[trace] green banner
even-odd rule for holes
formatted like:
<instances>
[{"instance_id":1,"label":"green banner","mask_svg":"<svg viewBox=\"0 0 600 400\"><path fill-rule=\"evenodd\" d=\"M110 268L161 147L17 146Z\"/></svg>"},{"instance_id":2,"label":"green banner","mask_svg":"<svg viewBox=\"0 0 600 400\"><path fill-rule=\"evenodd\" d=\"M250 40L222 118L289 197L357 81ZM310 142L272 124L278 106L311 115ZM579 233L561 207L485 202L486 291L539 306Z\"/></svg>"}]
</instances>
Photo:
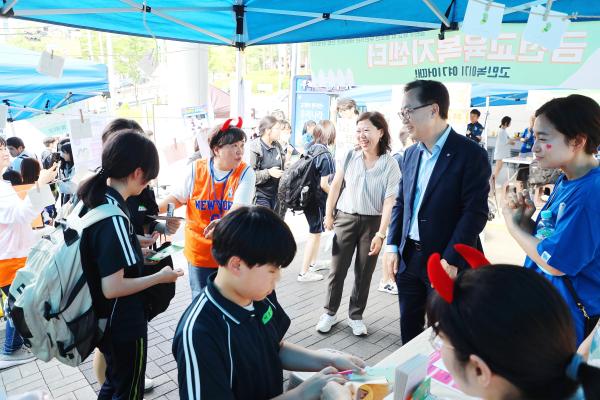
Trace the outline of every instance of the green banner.
<instances>
[{"instance_id":1,"label":"green banner","mask_svg":"<svg viewBox=\"0 0 600 400\"><path fill-rule=\"evenodd\" d=\"M526 24L503 24L501 35L495 40L474 36L464 35L460 32L446 32L444 41L438 38L438 31L428 31L390 36L313 43L310 48L312 77L315 85L325 87L345 87L361 85L394 84L403 84L416 79L430 79L451 82L494 83L515 85L542 86L595 89L600 88L597 70L600 66L600 22L579 22L570 24L568 30L563 36L559 47L551 51L521 39Z\"/></svg>"}]
</instances>

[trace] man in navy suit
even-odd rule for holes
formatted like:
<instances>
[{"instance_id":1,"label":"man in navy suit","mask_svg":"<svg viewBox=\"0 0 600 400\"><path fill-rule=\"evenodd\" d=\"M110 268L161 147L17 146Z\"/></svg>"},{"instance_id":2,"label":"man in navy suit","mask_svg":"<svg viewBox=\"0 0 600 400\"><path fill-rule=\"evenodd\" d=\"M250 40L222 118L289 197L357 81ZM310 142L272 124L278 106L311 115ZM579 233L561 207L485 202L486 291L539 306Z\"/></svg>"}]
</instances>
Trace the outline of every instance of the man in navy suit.
<instances>
[{"instance_id":1,"label":"man in navy suit","mask_svg":"<svg viewBox=\"0 0 600 400\"><path fill-rule=\"evenodd\" d=\"M433 253L439 252L447 263L460 269L467 266L452 246L459 243L481 248L479 237L487 222L488 210L487 200L491 170L486 151L475 142L455 132L448 124L449 94L446 87L439 81L416 80L406 85L400 115L413 140L419 142L406 150L402 163L403 174L396 203L393 208L384 263L385 273L396 277L400 307L400 319L402 342L406 343L423 331L426 299L431 288L426 269L427 258Z\"/></svg>"}]
</instances>

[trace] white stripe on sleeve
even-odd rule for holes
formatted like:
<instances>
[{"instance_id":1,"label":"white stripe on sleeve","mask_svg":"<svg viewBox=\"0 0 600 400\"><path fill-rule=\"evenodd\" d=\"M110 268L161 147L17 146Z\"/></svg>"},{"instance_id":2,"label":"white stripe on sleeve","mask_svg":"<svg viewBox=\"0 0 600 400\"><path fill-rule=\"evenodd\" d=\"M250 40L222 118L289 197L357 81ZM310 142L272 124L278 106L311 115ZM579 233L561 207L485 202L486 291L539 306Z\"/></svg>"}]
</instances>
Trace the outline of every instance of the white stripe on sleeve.
<instances>
[{"instance_id":1,"label":"white stripe on sleeve","mask_svg":"<svg viewBox=\"0 0 600 400\"><path fill-rule=\"evenodd\" d=\"M184 350L184 355L186 366L187 398L195 400L201 400L200 379L200 373L193 343L193 330L195 323L207 300L206 296L202 294L188 315L182 331Z\"/></svg>"}]
</instances>

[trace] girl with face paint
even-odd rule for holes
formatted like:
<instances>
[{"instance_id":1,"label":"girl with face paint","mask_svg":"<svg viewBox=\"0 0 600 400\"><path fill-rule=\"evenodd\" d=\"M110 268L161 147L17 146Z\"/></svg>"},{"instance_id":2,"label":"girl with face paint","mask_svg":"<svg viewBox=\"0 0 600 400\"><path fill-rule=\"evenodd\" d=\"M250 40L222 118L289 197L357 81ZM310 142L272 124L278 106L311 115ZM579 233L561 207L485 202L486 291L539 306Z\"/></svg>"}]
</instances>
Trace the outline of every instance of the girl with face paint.
<instances>
[{"instance_id":1,"label":"girl with face paint","mask_svg":"<svg viewBox=\"0 0 600 400\"><path fill-rule=\"evenodd\" d=\"M568 304L575 324L578 344L587 336L600 315L600 260L597 256L600 250L600 204L597 199L600 188L600 170L596 155L600 140L600 106L591 98L579 95L553 99L537 110L534 126L535 140L532 151L542 168L558 168L563 172L542 211L550 210L554 230L543 235L536 228L541 216L534 221L532 217L537 208L525 192L508 194L503 211L509 232L527 254L525 266L545 276L558 290Z\"/></svg>"}]
</instances>

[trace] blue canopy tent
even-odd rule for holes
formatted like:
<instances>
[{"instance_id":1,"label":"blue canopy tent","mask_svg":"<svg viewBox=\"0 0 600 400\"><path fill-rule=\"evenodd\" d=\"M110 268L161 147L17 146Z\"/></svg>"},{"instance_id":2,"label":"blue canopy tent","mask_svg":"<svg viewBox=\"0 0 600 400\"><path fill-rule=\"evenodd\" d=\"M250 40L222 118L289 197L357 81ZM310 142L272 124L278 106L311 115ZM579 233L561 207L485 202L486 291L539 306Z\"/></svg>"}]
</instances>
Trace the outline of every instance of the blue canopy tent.
<instances>
[{"instance_id":1,"label":"blue canopy tent","mask_svg":"<svg viewBox=\"0 0 600 400\"><path fill-rule=\"evenodd\" d=\"M324 1L288 0L210 0L201 1L179 0L105 0L101 2L94 0L2 0L4 5L0 8L0 14L7 17L131 35L192 42L233 46L241 50L252 45L305 42L389 35L426 30L439 29L441 37L445 30L458 29L458 24L463 20L468 0L418 0L414 1L384 0L332 0ZM529 8L550 3L552 10L570 14L573 21L597 19L600 12L600 2L585 0L553 1L543 0L501 0L506 6L503 23L527 23ZM238 92L242 93L243 52L239 51L237 59L237 80ZM238 96L238 114L241 110L242 96Z\"/></svg>"},{"instance_id":2,"label":"blue canopy tent","mask_svg":"<svg viewBox=\"0 0 600 400\"><path fill-rule=\"evenodd\" d=\"M431 29L457 29L464 16L468 0L420 0L410 2L394 0L330 0L321 2L301 0L224 0L202 1L178 0L107 0L100 2L93 0L3 0L4 5L0 12L9 17L68 26L93 29L124 34L175 40L235 46L241 49L252 45L303 42L387 35ZM545 0L501 0L506 6L503 22L516 22L523 23L527 21L529 8L549 2ZM581 0L555 1L552 10L580 16L600 14L600 5L597 1Z\"/></svg>"},{"instance_id":3,"label":"blue canopy tent","mask_svg":"<svg viewBox=\"0 0 600 400\"><path fill-rule=\"evenodd\" d=\"M15 121L29 118L42 113L49 113L62 106L87 99L91 97L108 93L108 75L107 66L76 59L66 59L63 71L63 76L59 79L40 74L36 70L40 56L39 53L7 46L2 44L0 48L0 102L9 106L9 121Z\"/></svg>"}]
</instances>

